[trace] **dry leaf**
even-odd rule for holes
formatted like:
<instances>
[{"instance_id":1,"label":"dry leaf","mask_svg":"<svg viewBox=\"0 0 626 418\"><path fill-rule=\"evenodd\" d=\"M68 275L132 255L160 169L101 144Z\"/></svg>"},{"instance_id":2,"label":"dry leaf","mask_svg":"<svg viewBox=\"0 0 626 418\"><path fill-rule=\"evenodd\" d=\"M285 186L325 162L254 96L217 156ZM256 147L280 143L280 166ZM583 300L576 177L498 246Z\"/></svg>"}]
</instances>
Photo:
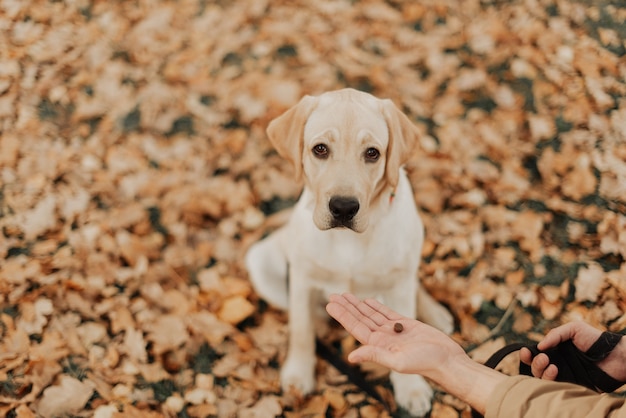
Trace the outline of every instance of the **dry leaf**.
<instances>
[{"instance_id":1,"label":"dry leaf","mask_svg":"<svg viewBox=\"0 0 626 418\"><path fill-rule=\"evenodd\" d=\"M575 281L575 286L576 290L575 295L576 300L581 302L586 301L596 302L600 295L601 290L605 285L606 275L601 267L594 263L588 267L584 267L579 270L578 275Z\"/></svg>"},{"instance_id":2,"label":"dry leaf","mask_svg":"<svg viewBox=\"0 0 626 418\"><path fill-rule=\"evenodd\" d=\"M274 396L265 396L258 401L254 406L241 410L238 415L243 418L260 418L280 415L282 413L283 409L278 397Z\"/></svg>"},{"instance_id":3,"label":"dry leaf","mask_svg":"<svg viewBox=\"0 0 626 418\"><path fill-rule=\"evenodd\" d=\"M430 414L434 417L447 418L458 418L459 415L456 409L448 405L440 404L435 404Z\"/></svg>"},{"instance_id":4,"label":"dry leaf","mask_svg":"<svg viewBox=\"0 0 626 418\"><path fill-rule=\"evenodd\" d=\"M38 414L45 418L51 418L61 415L78 413L81 410L92 396L94 390L94 386L88 379L82 382L67 375L61 375L59 384L47 388L43 391L43 395L38 407Z\"/></svg>"},{"instance_id":5,"label":"dry leaf","mask_svg":"<svg viewBox=\"0 0 626 418\"><path fill-rule=\"evenodd\" d=\"M201 335L212 345L219 345L225 338L233 333L233 327L229 323L222 321L214 314L207 312L196 312L185 317L185 322L191 332L197 335Z\"/></svg>"},{"instance_id":6,"label":"dry leaf","mask_svg":"<svg viewBox=\"0 0 626 418\"><path fill-rule=\"evenodd\" d=\"M146 327L149 332L147 339L153 342L154 346L154 352L157 354L161 354L167 351L176 349L187 340L189 336L183 318L172 315L164 315L157 318L155 322Z\"/></svg>"},{"instance_id":7,"label":"dry leaf","mask_svg":"<svg viewBox=\"0 0 626 418\"><path fill-rule=\"evenodd\" d=\"M222 305L222 307L218 313L218 317L222 320L230 324L234 325L242 321L252 314L255 310L255 308L244 296L235 296L225 300Z\"/></svg>"},{"instance_id":8,"label":"dry leaf","mask_svg":"<svg viewBox=\"0 0 626 418\"><path fill-rule=\"evenodd\" d=\"M130 327L126 329L124 337L123 345L121 347L124 351L129 357L131 359L138 362L143 363L147 362L148 355L146 349L146 343L143 337L143 333L134 328Z\"/></svg>"}]
</instances>

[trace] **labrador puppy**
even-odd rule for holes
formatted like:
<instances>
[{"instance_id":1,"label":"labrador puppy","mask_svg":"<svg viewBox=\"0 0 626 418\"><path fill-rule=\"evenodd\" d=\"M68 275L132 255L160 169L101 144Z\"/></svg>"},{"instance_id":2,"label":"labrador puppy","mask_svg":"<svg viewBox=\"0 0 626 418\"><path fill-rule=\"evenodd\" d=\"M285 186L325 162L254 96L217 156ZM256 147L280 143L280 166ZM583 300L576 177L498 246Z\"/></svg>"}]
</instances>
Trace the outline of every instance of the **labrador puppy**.
<instances>
[{"instance_id":1,"label":"labrador puppy","mask_svg":"<svg viewBox=\"0 0 626 418\"><path fill-rule=\"evenodd\" d=\"M375 297L404 315L421 319L449 334L453 328L453 318L447 310L420 288L417 274L425 231L416 207L411 185L402 167L415 147L419 134L412 122L389 100L380 100L369 94L351 89L343 89L316 96L305 96L300 102L270 123L266 133L280 155L293 163L296 180L304 180L304 189L287 223L264 239L252 245L246 255L245 263L256 292L269 303L289 311L289 342L287 356L281 370L281 383L284 390L293 387L306 394L315 388L315 312L329 294L349 291L360 297ZM398 405L418 416L426 414L431 406L432 389L422 377L391 372L390 378Z\"/></svg>"}]
</instances>

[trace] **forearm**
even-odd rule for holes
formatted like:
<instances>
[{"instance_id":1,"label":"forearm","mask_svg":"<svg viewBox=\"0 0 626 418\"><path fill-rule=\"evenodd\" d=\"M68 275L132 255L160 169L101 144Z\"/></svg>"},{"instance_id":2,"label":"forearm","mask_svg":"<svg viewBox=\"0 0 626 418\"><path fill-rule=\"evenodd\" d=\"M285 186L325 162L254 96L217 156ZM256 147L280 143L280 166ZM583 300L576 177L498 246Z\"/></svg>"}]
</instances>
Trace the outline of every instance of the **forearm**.
<instances>
[{"instance_id":1,"label":"forearm","mask_svg":"<svg viewBox=\"0 0 626 418\"><path fill-rule=\"evenodd\" d=\"M458 356L449 360L447 364L437 369L425 376L438 384L447 392L465 402L481 414L484 414L488 400L497 387L507 378L507 376L490 368L476 362L465 356Z\"/></svg>"},{"instance_id":2,"label":"forearm","mask_svg":"<svg viewBox=\"0 0 626 418\"><path fill-rule=\"evenodd\" d=\"M581 386L569 383L552 381L524 376L511 376L494 390L486 406L485 418L493 418L504 417L511 418L534 417L569 418L598 418L602 417L621 418L626 418L626 409L624 405L624 399L607 394L600 394Z\"/></svg>"}]
</instances>

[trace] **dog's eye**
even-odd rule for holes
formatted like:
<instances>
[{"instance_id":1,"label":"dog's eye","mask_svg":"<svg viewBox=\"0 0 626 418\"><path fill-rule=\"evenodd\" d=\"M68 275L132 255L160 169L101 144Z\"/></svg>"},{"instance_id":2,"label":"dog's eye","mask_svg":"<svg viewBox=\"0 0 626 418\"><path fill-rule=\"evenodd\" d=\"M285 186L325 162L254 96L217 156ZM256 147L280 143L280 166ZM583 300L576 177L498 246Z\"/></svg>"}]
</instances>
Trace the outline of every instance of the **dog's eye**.
<instances>
[{"instance_id":1,"label":"dog's eye","mask_svg":"<svg viewBox=\"0 0 626 418\"><path fill-rule=\"evenodd\" d=\"M328 147L324 144L318 144L314 146L312 150L314 154L317 158L324 159L328 157L329 152Z\"/></svg>"},{"instance_id":2,"label":"dog's eye","mask_svg":"<svg viewBox=\"0 0 626 418\"><path fill-rule=\"evenodd\" d=\"M380 152L377 149L373 148L368 148L365 152L364 157L365 155L365 160L368 162L374 162L378 160L380 156Z\"/></svg>"}]
</instances>

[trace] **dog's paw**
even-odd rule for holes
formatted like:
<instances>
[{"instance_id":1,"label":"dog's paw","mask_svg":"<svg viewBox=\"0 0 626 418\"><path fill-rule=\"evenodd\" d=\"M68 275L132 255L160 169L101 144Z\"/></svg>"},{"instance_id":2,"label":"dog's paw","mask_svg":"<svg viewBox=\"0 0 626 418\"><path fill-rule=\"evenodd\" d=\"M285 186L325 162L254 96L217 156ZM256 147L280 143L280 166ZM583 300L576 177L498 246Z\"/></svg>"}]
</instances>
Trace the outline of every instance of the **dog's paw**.
<instances>
[{"instance_id":1,"label":"dog's paw","mask_svg":"<svg viewBox=\"0 0 626 418\"><path fill-rule=\"evenodd\" d=\"M423 417L430 411L432 404L433 390L423 377L416 375L406 375L393 372L390 377L393 385L395 399L398 406L404 409L413 416L419 417Z\"/></svg>"},{"instance_id":2,"label":"dog's paw","mask_svg":"<svg viewBox=\"0 0 626 418\"><path fill-rule=\"evenodd\" d=\"M287 390L294 389L305 395L311 392L315 389L315 359L311 360L307 360L291 356L289 356L281 369L281 386L283 390Z\"/></svg>"}]
</instances>

